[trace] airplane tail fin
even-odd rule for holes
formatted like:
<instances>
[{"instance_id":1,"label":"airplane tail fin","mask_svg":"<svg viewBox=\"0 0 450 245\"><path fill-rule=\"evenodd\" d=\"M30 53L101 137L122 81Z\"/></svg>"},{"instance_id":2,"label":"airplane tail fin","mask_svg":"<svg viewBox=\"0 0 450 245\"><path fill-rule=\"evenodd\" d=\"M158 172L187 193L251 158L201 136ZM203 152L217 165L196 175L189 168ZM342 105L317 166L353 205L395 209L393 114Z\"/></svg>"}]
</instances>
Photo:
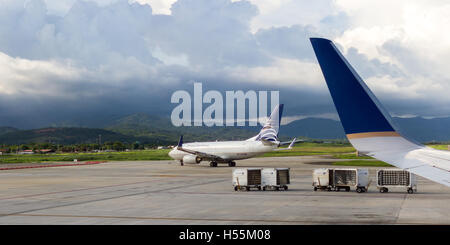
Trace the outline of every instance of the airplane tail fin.
<instances>
[{"instance_id":1,"label":"airplane tail fin","mask_svg":"<svg viewBox=\"0 0 450 245\"><path fill-rule=\"evenodd\" d=\"M310 38L315 53L328 87L337 111L346 134L349 139L353 137L390 136L399 136L393 126L391 118L371 91L333 43L332 41L321 38Z\"/></svg>"},{"instance_id":2,"label":"airplane tail fin","mask_svg":"<svg viewBox=\"0 0 450 245\"><path fill-rule=\"evenodd\" d=\"M276 106L272 112L269 118L259 133L259 134L248 140L259 140L274 141L278 141L278 134L280 126L282 115L284 104L279 104L281 105Z\"/></svg>"}]
</instances>

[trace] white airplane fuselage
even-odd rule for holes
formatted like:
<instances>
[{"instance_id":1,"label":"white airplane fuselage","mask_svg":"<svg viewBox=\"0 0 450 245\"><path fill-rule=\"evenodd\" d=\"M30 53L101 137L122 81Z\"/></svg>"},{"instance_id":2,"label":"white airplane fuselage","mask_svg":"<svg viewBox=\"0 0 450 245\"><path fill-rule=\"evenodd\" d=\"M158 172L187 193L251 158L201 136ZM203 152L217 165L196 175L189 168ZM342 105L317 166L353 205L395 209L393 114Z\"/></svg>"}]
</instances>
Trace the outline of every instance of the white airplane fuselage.
<instances>
[{"instance_id":1,"label":"white airplane fuselage","mask_svg":"<svg viewBox=\"0 0 450 245\"><path fill-rule=\"evenodd\" d=\"M270 152L277 148L278 148L278 144L265 144L261 141L223 141L221 142L201 142L189 143L183 144L183 148L191 150L198 151L218 156L227 161L239 160L244 159L251 158L265 153ZM195 155L179 150L175 147L174 149L169 152L169 156L174 159L182 161L184 157L186 163L198 163L196 162L187 162L185 156L193 156L187 159L194 159Z\"/></svg>"}]
</instances>

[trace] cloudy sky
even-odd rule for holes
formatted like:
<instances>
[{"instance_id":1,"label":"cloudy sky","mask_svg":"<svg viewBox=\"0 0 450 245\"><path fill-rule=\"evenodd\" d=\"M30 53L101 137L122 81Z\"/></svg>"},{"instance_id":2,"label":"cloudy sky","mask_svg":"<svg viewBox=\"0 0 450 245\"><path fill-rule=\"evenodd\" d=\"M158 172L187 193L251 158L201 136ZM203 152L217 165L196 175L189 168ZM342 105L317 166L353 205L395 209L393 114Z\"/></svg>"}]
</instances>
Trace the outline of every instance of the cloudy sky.
<instances>
[{"instance_id":1,"label":"cloudy sky","mask_svg":"<svg viewBox=\"0 0 450 245\"><path fill-rule=\"evenodd\" d=\"M193 82L203 82L203 90L280 90L280 102L286 104L285 113L292 118L310 116L334 117L335 110L310 44L308 38L312 36L332 39L392 115L405 116L441 117L450 115L450 34L447 30L450 25L450 3L446 1L396 1L324 0L320 1L288 0L105 0L0 0L0 126L12 126L26 128L78 122L82 127L96 125L112 118L139 112L147 112L169 117L175 105L170 103L170 94L181 89L193 92Z\"/></svg>"}]
</instances>

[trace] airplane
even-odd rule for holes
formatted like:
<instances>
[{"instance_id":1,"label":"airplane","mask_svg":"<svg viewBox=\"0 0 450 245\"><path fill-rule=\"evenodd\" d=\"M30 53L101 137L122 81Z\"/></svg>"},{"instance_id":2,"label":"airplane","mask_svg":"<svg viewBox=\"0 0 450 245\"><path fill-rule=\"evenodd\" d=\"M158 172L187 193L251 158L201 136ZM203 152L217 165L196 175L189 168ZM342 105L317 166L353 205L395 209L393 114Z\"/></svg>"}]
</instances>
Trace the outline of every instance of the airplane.
<instances>
[{"instance_id":1,"label":"airplane","mask_svg":"<svg viewBox=\"0 0 450 245\"><path fill-rule=\"evenodd\" d=\"M320 66L348 140L359 152L390 164L446 186L450 187L450 152L433 149L416 142L405 135L395 126L391 117L361 78L337 48L332 41L322 38L309 38Z\"/></svg>"},{"instance_id":2,"label":"airplane","mask_svg":"<svg viewBox=\"0 0 450 245\"><path fill-rule=\"evenodd\" d=\"M210 167L217 167L218 163L224 163L232 167L236 166L235 160L247 159L269 152L276 150L291 150L294 143L298 142L295 137L292 141L286 142L280 142L278 139L278 133L283 110L283 103L274 108L268 120L258 134L253 137L243 141L199 142L183 144L183 136L181 136L178 145L168 153L171 158L179 161L182 166L185 164L198 164L203 161L210 161ZM288 148L278 148L279 146L289 144Z\"/></svg>"}]
</instances>

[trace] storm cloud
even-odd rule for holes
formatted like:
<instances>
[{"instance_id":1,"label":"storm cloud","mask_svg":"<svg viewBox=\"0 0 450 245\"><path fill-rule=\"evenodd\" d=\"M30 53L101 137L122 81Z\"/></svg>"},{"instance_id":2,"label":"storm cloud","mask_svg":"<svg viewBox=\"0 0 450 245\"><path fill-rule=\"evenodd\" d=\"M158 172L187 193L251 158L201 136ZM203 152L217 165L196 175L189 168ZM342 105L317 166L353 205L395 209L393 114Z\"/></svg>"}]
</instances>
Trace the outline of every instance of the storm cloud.
<instances>
[{"instance_id":1,"label":"storm cloud","mask_svg":"<svg viewBox=\"0 0 450 245\"><path fill-rule=\"evenodd\" d=\"M280 90L280 102L286 103L286 113L291 117L335 113L333 106L308 39L312 36L321 36L333 39L373 90L393 113L429 116L450 114L449 97L445 96L450 84L445 63L450 53L441 42L437 47L443 58L416 51L422 42L411 40L406 24L400 19L392 31L387 26L375 27L355 11L357 3L342 1L324 1L319 4L294 1L177 0L167 9L168 4L155 0L144 1L108 0L101 1L1 0L0 8L0 124L25 128L77 123L82 126L99 126L99 122L123 115L140 112L169 116L174 105L169 102L171 94L180 89L191 91L193 82L202 82L205 90ZM367 36L373 32L381 35L370 42ZM436 9L427 8L429 12L437 15ZM410 102L419 102L420 106L412 107ZM399 10L412 11L399 5ZM154 6L165 9L153 10Z\"/></svg>"}]
</instances>

